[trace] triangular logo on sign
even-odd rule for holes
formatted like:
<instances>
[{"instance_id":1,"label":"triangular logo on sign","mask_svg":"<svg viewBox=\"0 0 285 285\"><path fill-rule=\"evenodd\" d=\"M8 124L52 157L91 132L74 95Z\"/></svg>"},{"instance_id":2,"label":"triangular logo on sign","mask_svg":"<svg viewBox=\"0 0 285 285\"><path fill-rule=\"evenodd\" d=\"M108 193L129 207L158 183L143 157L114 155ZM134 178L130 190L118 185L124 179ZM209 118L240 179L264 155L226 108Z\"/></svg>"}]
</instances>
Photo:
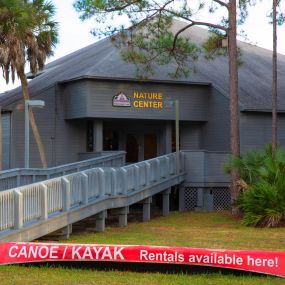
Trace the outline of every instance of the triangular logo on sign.
<instances>
[{"instance_id":1,"label":"triangular logo on sign","mask_svg":"<svg viewBox=\"0 0 285 285\"><path fill-rule=\"evenodd\" d=\"M120 93L114 96L112 101L112 105L116 107L131 107L131 101L130 97L127 96L121 92Z\"/></svg>"}]
</instances>

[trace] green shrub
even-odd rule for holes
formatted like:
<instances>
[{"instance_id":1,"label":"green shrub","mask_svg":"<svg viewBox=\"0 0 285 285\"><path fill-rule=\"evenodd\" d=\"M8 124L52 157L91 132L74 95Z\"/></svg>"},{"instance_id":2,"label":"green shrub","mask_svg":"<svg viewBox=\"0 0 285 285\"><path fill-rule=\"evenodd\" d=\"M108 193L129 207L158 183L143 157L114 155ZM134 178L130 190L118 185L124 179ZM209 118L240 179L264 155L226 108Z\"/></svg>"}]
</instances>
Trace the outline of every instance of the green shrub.
<instances>
[{"instance_id":1,"label":"green shrub","mask_svg":"<svg viewBox=\"0 0 285 285\"><path fill-rule=\"evenodd\" d=\"M229 171L232 169L238 169L242 180L246 183L240 183L240 185L246 185L239 195L237 202L238 207L242 210L243 216L242 222L247 225L266 227L272 227L280 225L284 217L285 211L285 150L279 147L277 149L274 158L272 157L271 146L266 146L262 151L252 151L240 157L232 157L230 161L226 166L226 170Z\"/></svg>"},{"instance_id":2,"label":"green shrub","mask_svg":"<svg viewBox=\"0 0 285 285\"><path fill-rule=\"evenodd\" d=\"M245 225L259 226L264 227L271 227L278 226L282 220L283 216L285 212L285 177L280 175L280 181L276 183L272 184L267 181L263 180L255 183L251 185L247 191L242 192L239 196L237 203L240 208L244 214L242 221Z\"/></svg>"}]
</instances>

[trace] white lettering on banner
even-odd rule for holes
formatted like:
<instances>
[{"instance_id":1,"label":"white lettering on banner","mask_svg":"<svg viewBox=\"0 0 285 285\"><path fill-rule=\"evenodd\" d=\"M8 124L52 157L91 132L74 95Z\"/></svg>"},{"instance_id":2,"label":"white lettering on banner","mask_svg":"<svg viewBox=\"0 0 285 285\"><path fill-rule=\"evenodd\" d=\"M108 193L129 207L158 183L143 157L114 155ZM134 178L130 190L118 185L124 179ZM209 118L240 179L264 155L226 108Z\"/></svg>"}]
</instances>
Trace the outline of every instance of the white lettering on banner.
<instances>
[{"instance_id":1,"label":"white lettering on banner","mask_svg":"<svg viewBox=\"0 0 285 285\"><path fill-rule=\"evenodd\" d=\"M140 250L140 260L143 261L147 261L166 262L184 262L184 254L176 252L176 251L173 253L169 253L165 251L162 253L156 253L150 252L146 250Z\"/></svg>"},{"instance_id":2,"label":"white lettering on banner","mask_svg":"<svg viewBox=\"0 0 285 285\"><path fill-rule=\"evenodd\" d=\"M243 258L239 257L238 258L235 254L231 255L227 254L222 255L218 255L214 253L213 253L209 255L194 255L190 254L189 256L189 260L187 260L191 263L214 264L223 264L230 265L228 264L235 265L242 265L243 263Z\"/></svg>"},{"instance_id":3,"label":"white lettering on banner","mask_svg":"<svg viewBox=\"0 0 285 285\"><path fill-rule=\"evenodd\" d=\"M101 259L103 260L107 259L112 260L113 258L110 250L109 247L106 247L102 255Z\"/></svg>"},{"instance_id":4,"label":"white lettering on banner","mask_svg":"<svg viewBox=\"0 0 285 285\"><path fill-rule=\"evenodd\" d=\"M122 252L125 247L113 247L112 250L109 246L105 247L94 247L86 246L88 247L78 246L73 246L70 248L71 254L71 258L74 260L125 260L124 256L123 256ZM39 246L35 245L31 246L19 246L15 245L10 247L8 252L9 258L24 258L28 259L32 258L37 259L59 259L63 257L59 256L59 246L49 246L45 245ZM65 252L64 256L67 254Z\"/></svg>"},{"instance_id":5,"label":"white lettering on banner","mask_svg":"<svg viewBox=\"0 0 285 285\"><path fill-rule=\"evenodd\" d=\"M111 251L110 247L87 247L83 250L82 251L82 247L72 247L72 259L79 259L79 260L83 259L104 260L123 260L125 259L122 253L124 247L114 247L113 251Z\"/></svg>"},{"instance_id":6,"label":"white lettering on banner","mask_svg":"<svg viewBox=\"0 0 285 285\"><path fill-rule=\"evenodd\" d=\"M82 259L88 259L86 258L93 259L93 254L92 256L91 248L89 247L87 247L84 252L82 256Z\"/></svg>"},{"instance_id":7,"label":"white lettering on banner","mask_svg":"<svg viewBox=\"0 0 285 285\"><path fill-rule=\"evenodd\" d=\"M178 247L166 247L103 245L93 244L89 245L77 244L79 245L71 244L23 243L2 243L0 246L0 265L4 264L23 263L61 260L64 261L76 260L81 261L122 261L148 263L165 263L199 265L223 267L262 273L285 277L285 252L255 251L237 250L197 249Z\"/></svg>"},{"instance_id":8,"label":"white lettering on banner","mask_svg":"<svg viewBox=\"0 0 285 285\"><path fill-rule=\"evenodd\" d=\"M58 252L59 246L49 246L51 247L45 246L32 246L26 247L28 246L23 246L19 248L18 246L13 246L9 249L8 256L12 258L32 258L38 258L38 257L42 259L59 259L58 254Z\"/></svg>"},{"instance_id":9,"label":"white lettering on banner","mask_svg":"<svg viewBox=\"0 0 285 285\"><path fill-rule=\"evenodd\" d=\"M75 255L77 259L82 259L79 253L79 252L82 247L73 247L72 250L72 259L75 259Z\"/></svg>"},{"instance_id":10,"label":"white lettering on banner","mask_svg":"<svg viewBox=\"0 0 285 285\"><path fill-rule=\"evenodd\" d=\"M13 253L11 252L15 249L16 250L18 250L18 246L11 246L8 253L9 257L14 258L18 257L17 256L17 253Z\"/></svg>"},{"instance_id":11,"label":"white lettering on banner","mask_svg":"<svg viewBox=\"0 0 285 285\"><path fill-rule=\"evenodd\" d=\"M102 251L103 247L97 247L99 248L93 247L93 249L96 255L96 258L94 259L99 259L99 253Z\"/></svg>"},{"instance_id":12,"label":"white lettering on banner","mask_svg":"<svg viewBox=\"0 0 285 285\"><path fill-rule=\"evenodd\" d=\"M58 256L58 252L59 246L51 246L50 249L50 257L48 258L52 259L56 259L60 258Z\"/></svg>"},{"instance_id":13,"label":"white lettering on banner","mask_svg":"<svg viewBox=\"0 0 285 285\"><path fill-rule=\"evenodd\" d=\"M40 258L45 259L43 258L48 258L49 254L49 248L46 246L44 246L40 248L38 254Z\"/></svg>"},{"instance_id":14,"label":"white lettering on banner","mask_svg":"<svg viewBox=\"0 0 285 285\"><path fill-rule=\"evenodd\" d=\"M30 247L30 254L33 258L37 258L37 247L32 247L34 246Z\"/></svg>"},{"instance_id":15,"label":"white lettering on banner","mask_svg":"<svg viewBox=\"0 0 285 285\"><path fill-rule=\"evenodd\" d=\"M251 256L247 256L247 264L253 266L258 266L256 267L263 266L274 267L274 266L278 267L278 260L276 257L275 260L271 258L252 258Z\"/></svg>"},{"instance_id":16,"label":"white lettering on banner","mask_svg":"<svg viewBox=\"0 0 285 285\"><path fill-rule=\"evenodd\" d=\"M123 247L115 247L114 252L114 260L124 260L124 256L122 254L122 250L125 248Z\"/></svg>"},{"instance_id":17,"label":"white lettering on banner","mask_svg":"<svg viewBox=\"0 0 285 285\"><path fill-rule=\"evenodd\" d=\"M20 251L17 257L20 258L18 257L24 256L22 257L27 258L27 251L25 246L23 246Z\"/></svg>"}]
</instances>

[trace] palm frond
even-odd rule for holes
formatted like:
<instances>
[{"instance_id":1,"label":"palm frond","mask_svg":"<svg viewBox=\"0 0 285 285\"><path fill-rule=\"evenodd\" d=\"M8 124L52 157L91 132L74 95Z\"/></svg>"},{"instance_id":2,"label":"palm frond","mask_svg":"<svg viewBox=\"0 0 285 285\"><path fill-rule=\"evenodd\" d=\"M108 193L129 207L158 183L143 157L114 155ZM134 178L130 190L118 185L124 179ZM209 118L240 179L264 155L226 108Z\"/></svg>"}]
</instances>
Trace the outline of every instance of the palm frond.
<instances>
[{"instance_id":1,"label":"palm frond","mask_svg":"<svg viewBox=\"0 0 285 285\"><path fill-rule=\"evenodd\" d=\"M58 23L53 20L55 13L55 7L51 1L41 0L24 1L20 0L2 0L0 4L0 65L3 71L3 75L7 83L10 78L14 81L16 72L17 73L21 72L28 61L32 73L36 74L39 70L43 68L47 57L52 55L52 50L58 42Z\"/></svg>"}]
</instances>

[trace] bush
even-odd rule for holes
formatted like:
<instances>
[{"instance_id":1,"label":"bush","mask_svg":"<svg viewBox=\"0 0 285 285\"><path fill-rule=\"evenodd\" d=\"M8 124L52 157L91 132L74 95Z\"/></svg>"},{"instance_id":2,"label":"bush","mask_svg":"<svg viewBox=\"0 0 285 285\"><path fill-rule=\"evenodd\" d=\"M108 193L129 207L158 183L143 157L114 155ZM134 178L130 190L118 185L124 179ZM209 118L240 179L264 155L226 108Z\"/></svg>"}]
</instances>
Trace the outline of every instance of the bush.
<instances>
[{"instance_id":1,"label":"bush","mask_svg":"<svg viewBox=\"0 0 285 285\"><path fill-rule=\"evenodd\" d=\"M272 157L271 146L266 146L262 151L252 151L240 157L232 157L228 165L226 165L226 170L237 169L240 173L242 179L239 184L243 188L236 203L244 215L242 221L244 224L248 225L266 227L271 227L278 226L283 221L285 210L285 150L279 147L277 149L274 158Z\"/></svg>"},{"instance_id":2,"label":"bush","mask_svg":"<svg viewBox=\"0 0 285 285\"><path fill-rule=\"evenodd\" d=\"M285 177L282 177L280 183L276 183L272 184L267 181L262 181L255 183L249 187L247 191L241 193L237 201L238 205L244 214L242 221L245 225L259 226L264 227L273 227L277 226L281 223L283 216L285 212Z\"/></svg>"}]
</instances>

